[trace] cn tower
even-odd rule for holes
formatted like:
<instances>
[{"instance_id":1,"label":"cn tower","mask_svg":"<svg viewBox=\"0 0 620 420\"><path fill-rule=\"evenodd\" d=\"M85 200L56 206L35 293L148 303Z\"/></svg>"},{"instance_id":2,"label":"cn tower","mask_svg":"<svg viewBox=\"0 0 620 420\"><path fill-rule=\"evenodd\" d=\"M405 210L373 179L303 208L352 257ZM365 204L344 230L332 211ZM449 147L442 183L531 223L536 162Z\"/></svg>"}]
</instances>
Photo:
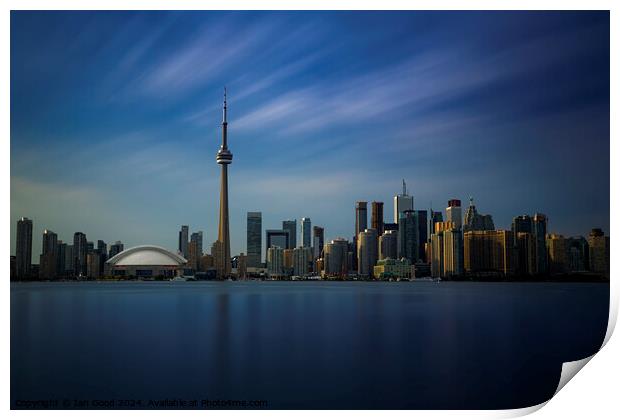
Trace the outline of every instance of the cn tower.
<instances>
[{"instance_id":1,"label":"cn tower","mask_svg":"<svg viewBox=\"0 0 620 420\"><path fill-rule=\"evenodd\" d=\"M216 266L221 268L221 273L218 273L221 278L229 278L231 271L231 257L230 244L229 221L228 188L228 175L227 171L228 165L232 163L233 156L227 146L227 112L226 89L224 88L223 116L222 127L222 143L216 157L216 161L221 167L221 178L220 201L218 238L220 249L217 256L221 261L216 261Z\"/></svg>"}]
</instances>

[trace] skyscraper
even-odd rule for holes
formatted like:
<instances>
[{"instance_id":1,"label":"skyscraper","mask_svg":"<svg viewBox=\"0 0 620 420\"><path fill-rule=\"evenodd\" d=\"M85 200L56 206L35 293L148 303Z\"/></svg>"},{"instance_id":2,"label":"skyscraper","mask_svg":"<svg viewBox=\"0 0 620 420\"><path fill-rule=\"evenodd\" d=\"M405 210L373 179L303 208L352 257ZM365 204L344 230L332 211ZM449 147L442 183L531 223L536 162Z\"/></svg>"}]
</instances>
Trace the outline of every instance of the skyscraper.
<instances>
[{"instance_id":1,"label":"skyscraper","mask_svg":"<svg viewBox=\"0 0 620 420\"><path fill-rule=\"evenodd\" d=\"M67 248L67 244L64 243L60 240L58 240L57 247L56 270L57 276L62 277L65 275L66 268L65 264Z\"/></svg>"},{"instance_id":2,"label":"skyscraper","mask_svg":"<svg viewBox=\"0 0 620 420\"><path fill-rule=\"evenodd\" d=\"M549 271L546 245L547 227L547 218L544 214L536 213L533 218L533 225L534 243L536 263L536 274L545 274Z\"/></svg>"},{"instance_id":3,"label":"skyscraper","mask_svg":"<svg viewBox=\"0 0 620 420\"><path fill-rule=\"evenodd\" d=\"M441 222L443 222L443 216L441 211L437 212L432 210L432 208L431 207L430 212L429 229L428 234L430 240L430 235L434 234L435 232L435 227L436 223Z\"/></svg>"},{"instance_id":4,"label":"skyscraper","mask_svg":"<svg viewBox=\"0 0 620 420\"><path fill-rule=\"evenodd\" d=\"M233 156L227 146L227 112L226 89L224 89L223 115L222 130L222 144L216 156L217 163L221 165L221 177L220 202L218 237L217 241L221 243L221 253L218 253L219 261L216 261L215 266L221 268L222 272L218 272L218 278L228 278L231 271L231 260L229 226L228 182L228 165L232 163Z\"/></svg>"},{"instance_id":5,"label":"skyscraper","mask_svg":"<svg viewBox=\"0 0 620 420\"><path fill-rule=\"evenodd\" d=\"M399 223L398 237L399 257L408 259L410 264L414 264L418 261L419 257L418 230L418 221L416 212L412 210L406 210L400 214Z\"/></svg>"},{"instance_id":6,"label":"skyscraper","mask_svg":"<svg viewBox=\"0 0 620 420\"><path fill-rule=\"evenodd\" d=\"M348 258L348 251L349 245L347 240L343 238L337 238L325 245L324 251L323 264L324 262L323 268L325 276L329 277L342 279L346 277L349 269Z\"/></svg>"},{"instance_id":7,"label":"skyscraper","mask_svg":"<svg viewBox=\"0 0 620 420\"><path fill-rule=\"evenodd\" d=\"M202 231L199 231L192 233L190 237L190 241L193 241L195 244L195 251L198 258L199 260L202 255L204 251L203 246L203 233Z\"/></svg>"},{"instance_id":8,"label":"skyscraper","mask_svg":"<svg viewBox=\"0 0 620 420\"><path fill-rule=\"evenodd\" d=\"M258 267L261 265L262 257L262 212L247 212L247 219L246 245L247 255L247 267Z\"/></svg>"},{"instance_id":9,"label":"skyscraper","mask_svg":"<svg viewBox=\"0 0 620 420\"><path fill-rule=\"evenodd\" d=\"M296 219L294 220L287 220L282 222L282 229L288 231L289 233L289 240L288 247L289 249L293 249L297 246L296 237L296 232L297 226Z\"/></svg>"},{"instance_id":10,"label":"skyscraper","mask_svg":"<svg viewBox=\"0 0 620 420\"><path fill-rule=\"evenodd\" d=\"M367 202L363 201L357 201L355 208L355 239L357 243L357 237L359 233L364 231L367 227Z\"/></svg>"},{"instance_id":11,"label":"skyscraper","mask_svg":"<svg viewBox=\"0 0 620 420\"><path fill-rule=\"evenodd\" d=\"M461 201L457 199L452 199L448 201L448 206L446 209L446 220L454 223L454 225L457 229L461 229L462 225Z\"/></svg>"},{"instance_id":12,"label":"skyscraper","mask_svg":"<svg viewBox=\"0 0 620 420\"><path fill-rule=\"evenodd\" d=\"M486 276L509 275L514 274L514 268L515 260L513 251L514 249L514 241L512 237L512 231L502 230L495 230L493 231L470 231L464 233L464 269L467 274L479 276Z\"/></svg>"},{"instance_id":13,"label":"skyscraper","mask_svg":"<svg viewBox=\"0 0 620 420\"><path fill-rule=\"evenodd\" d=\"M39 278L49 280L56 278L57 266L58 238L56 233L46 229L43 233L42 238L42 252L40 256L39 274Z\"/></svg>"},{"instance_id":14,"label":"skyscraper","mask_svg":"<svg viewBox=\"0 0 620 420\"><path fill-rule=\"evenodd\" d=\"M379 236L383 234L384 230L384 217L383 213L384 203L382 202L377 202L373 201L371 204L371 227L376 230Z\"/></svg>"},{"instance_id":15,"label":"skyscraper","mask_svg":"<svg viewBox=\"0 0 620 420\"><path fill-rule=\"evenodd\" d=\"M17 279L25 279L30 277L32 261L32 238L33 224L31 220L23 216L17 223L16 242L16 259Z\"/></svg>"},{"instance_id":16,"label":"skyscraper","mask_svg":"<svg viewBox=\"0 0 620 420\"><path fill-rule=\"evenodd\" d=\"M404 178L402 184L402 194L399 194L394 197L394 223L399 223L400 214L408 210L414 210L414 203L413 196L408 195Z\"/></svg>"},{"instance_id":17,"label":"skyscraper","mask_svg":"<svg viewBox=\"0 0 620 420\"><path fill-rule=\"evenodd\" d=\"M588 238L589 250L589 265L592 272L604 274L607 277L609 277L610 269L610 258L609 237L604 235L604 233L601 228L596 228L591 231Z\"/></svg>"},{"instance_id":18,"label":"skyscraper","mask_svg":"<svg viewBox=\"0 0 620 420\"><path fill-rule=\"evenodd\" d=\"M425 245L428 241L428 225L427 210L415 210L416 215L418 223L418 260L426 261ZM412 261L411 264L415 263L417 261Z\"/></svg>"},{"instance_id":19,"label":"skyscraper","mask_svg":"<svg viewBox=\"0 0 620 420\"><path fill-rule=\"evenodd\" d=\"M266 248L268 249L272 247L277 246L283 249L288 249L290 241L289 234L288 230L271 229L266 231Z\"/></svg>"},{"instance_id":20,"label":"skyscraper","mask_svg":"<svg viewBox=\"0 0 620 420\"><path fill-rule=\"evenodd\" d=\"M387 258L396 259L398 258L398 231L388 230L380 236L379 241L379 259L383 260Z\"/></svg>"},{"instance_id":21,"label":"skyscraper","mask_svg":"<svg viewBox=\"0 0 620 420\"><path fill-rule=\"evenodd\" d=\"M124 244L120 241L116 241L115 243L110 246L109 257L107 258L111 258L115 255L123 251L124 249Z\"/></svg>"},{"instance_id":22,"label":"skyscraper","mask_svg":"<svg viewBox=\"0 0 620 420\"><path fill-rule=\"evenodd\" d=\"M188 243L189 239L188 240L189 232L189 226L185 225L181 225L181 230L179 231L178 250L178 251L183 257L187 259L189 255Z\"/></svg>"},{"instance_id":23,"label":"skyscraper","mask_svg":"<svg viewBox=\"0 0 620 420\"><path fill-rule=\"evenodd\" d=\"M308 264L311 257L311 249L308 247L296 247L293 251L293 274L296 276L302 276L308 274L309 270L308 269L309 264Z\"/></svg>"},{"instance_id":24,"label":"skyscraper","mask_svg":"<svg viewBox=\"0 0 620 420\"><path fill-rule=\"evenodd\" d=\"M267 270L270 276L275 277L281 276L283 272L284 266L284 249L278 246L268 247L266 258L267 266Z\"/></svg>"},{"instance_id":25,"label":"skyscraper","mask_svg":"<svg viewBox=\"0 0 620 420\"><path fill-rule=\"evenodd\" d=\"M548 234L546 240L547 253L549 260L548 262L549 266L549 270L551 274L560 274L568 271L568 241L563 235L555 234Z\"/></svg>"},{"instance_id":26,"label":"skyscraper","mask_svg":"<svg viewBox=\"0 0 620 420\"><path fill-rule=\"evenodd\" d=\"M470 203L465 215L463 225L463 231L478 230L495 230L493 220L491 215L487 215L479 214L476 207L473 203L473 197L470 197Z\"/></svg>"},{"instance_id":27,"label":"skyscraper","mask_svg":"<svg viewBox=\"0 0 620 420\"><path fill-rule=\"evenodd\" d=\"M83 232L75 232L73 239L73 249L75 264L74 263L75 271L76 276L87 276L87 253L88 255L87 246L88 248L86 236Z\"/></svg>"},{"instance_id":28,"label":"skyscraper","mask_svg":"<svg viewBox=\"0 0 620 420\"><path fill-rule=\"evenodd\" d=\"M323 251L324 241L324 228L319 226L313 226L313 255L314 259L318 259L321 255Z\"/></svg>"},{"instance_id":29,"label":"skyscraper","mask_svg":"<svg viewBox=\"0 0 620 420\"><path fill-rule=\"evenodd\" d=\"M362 276L373 278L374 268L378 258L378 254L377 250L378 246L377 233L375 229L369 228L371 229L366 229L358 235L357 253L358 257L358 273Z\"/></svg>"},{"instance_id":30,"label":"skyscraper","mask_svg":"<svg viewBox=\"0 0 620 420\"><path fill-rule=\"evenodd\" d=\"M305 217L301 219L301 226L302 246L310 249L311 245L311 219L306 217Z\"/></svg>"}]
</instances>

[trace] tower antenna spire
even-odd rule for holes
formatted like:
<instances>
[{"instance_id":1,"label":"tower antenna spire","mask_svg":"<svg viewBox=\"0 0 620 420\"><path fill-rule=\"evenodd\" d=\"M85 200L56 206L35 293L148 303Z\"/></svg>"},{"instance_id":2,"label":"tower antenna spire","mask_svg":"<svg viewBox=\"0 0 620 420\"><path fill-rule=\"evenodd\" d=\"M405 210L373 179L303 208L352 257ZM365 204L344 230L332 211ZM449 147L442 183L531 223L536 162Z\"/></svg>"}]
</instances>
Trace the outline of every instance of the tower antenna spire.
<instances>
[{"instance_id":1,"label":"tower antenna spire","mask_svg":"<svg viewBox=\"0 0 620 420\"><path fill-rule=\"evenodd\" d=\"M224 88L224 92L223 111L223 122L226 123L227 121L227 90L225 86Z\"/></svg>"},{"instance_id":2,"label":"tower antenna spire","mask_svg":"<svg viewBox=\"0 0 620 420\"><path fill-rule=\"evenodd\" d=\"M406 184L405 179L402 180L403 188L403 195L406 195Z\"/></svg>"}]
</instances>

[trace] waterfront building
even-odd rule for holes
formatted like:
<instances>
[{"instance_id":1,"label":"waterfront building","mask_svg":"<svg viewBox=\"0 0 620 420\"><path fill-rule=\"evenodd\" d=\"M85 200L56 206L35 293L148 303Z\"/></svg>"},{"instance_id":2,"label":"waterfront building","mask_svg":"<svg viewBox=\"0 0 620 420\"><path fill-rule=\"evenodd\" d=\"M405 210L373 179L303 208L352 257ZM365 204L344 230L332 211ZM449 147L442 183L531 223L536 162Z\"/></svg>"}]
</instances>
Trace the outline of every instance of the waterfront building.
<instances>
[{"instance_id":1,"label":"waterfront building","mask_svg":"<svg viewBox=\"0 0 620 420\"><path fill-rule=\"evenodd\" d=\"M479 214L476 207L473 203L473 199L474 198L470 197L470 202L469 206L466 211L463 223L463 232L474 230L478 231L491 230L495 230L495 228L492 217L491 215L487 215Z\"/></svg>"},{"instance_id":2,"label":"waterfront building","mask_svg":"<svg viewBox=\"0 0 620 420\"><path fill-rule=\"evenodd\" d=\"M271 229L266 231L266 248L268 249L274 246L277 246L283 249L288 249L290 241L289 230Z\"/></svg>"},{"instance_id":3,"label":"waterfront building","mask_svg":"<svg viewBox=\"0 0 620 420\"><path fill-rule=\"evenodd\" d=\"M284 271L283 269L284 274L292 274L293 270L294 260L293 258L294 254L294 249L284 249L283 252L283 265Z\"/></svg>"},{"instance_id":4,"label":"waterfront building","mask_svg":"<svg viewBox=\"0 0 620 420\"><path fill-rule=\"evenodd\" d=\"M319 226L313 226L313 257L315 260L321 257L323 252L324 240L324 228Z\"/></svg>"},{"instance_id":5,"label":"waterfront building","mask_svg":"<svg viewBox=\"0 0 620 420\"><path fill-rule=\"evenodd\" d=\"M87 276L87 260L88 248L87 239L85 234L81 232L75 232L73 239L73 250L75 262L74 264L76 276Z\"/></svg>"},{"instance_id":6,"label":"waterfront building","mask_svg":"<svg viewBox=\"0 0 620 420\"><path fill-rule=\"evenodd\" d=\"M272 246L267 249L267 268L268 274L272 277L280 277L283 275L284 261L284 249L278 246Z\"/></svg>"},{"instance_id":7,"label":"waterfront building","mask_svg":"<svg viewBox=\"0 0 620 420\"><path fill-rule=\"evenodd\" d=\"M533 234L528 232L516 232L516 237L517 235L515 251L516 264L515 269L516 274L523 276L529 276L534 275L536 271L535 262L535 251Z\"/></svg>"},{"instance_id":8,"label":"waterfront building","mask_svg":"<svg viewBox=\"0 0 620 420\"><path fill-rule=\"evenodd\" d=\"M227 112L226 89L224 89L223 113L222 130L222 143L216 157L216 161L221 167L220 204L218 232L218 237L217 241L222 244L216 248L220 251L213 257L217 259L216 268L221 266L221 271L217 272L218 278L222 279L230 277L231 267L230 234L229 223L228 179L228 167L232 162L233 156L227 146Z\"/></svg>"},{"instance_id":9,"label":"waterfront building","mask_svg":"<svg viewBox=\"0 0 620 420\"><path fill-rule=\"evenodd\" d=\"M311 219L307 217L305 217L301 219L301 230L302 242L302 246L307 248L311 248L312 244L311 241L312 237L311 226Z\"/></svg>"},{"instance_id":10,"label":"waterfront building","mask_svg":"<svg viewBox=\"0 0 620 420\"><path fill-rule=\"evenodd\" d=\"M609 279L610 267L610 258L609 237L604 235L604 232L599 228L593 228L588 238L589 250L589 263L590 271L603 274Z\"/></svg>"},{"instance_id":11,"label":"waterfront building","mask_svg":"<svg viewBox=\"0 0 620 420\"><path fill-rule=\"evenodd\" d=\"M404 258L398 259L385 258L377 261L374 267L374 278L379 280L394 279L409 279L413 278L413 267L408 259Z\"/></svg>"},{"instance_id":12,"label":"waterfront building","mask_svg":"<svg viewBox=\"0 0 620 420\"><path fill-rule=\"evenodd\" d=\"M581 236L569 238L567 246L568 248L568 268L569 272L583 272L589 270L589 245L586 239Z\"/></svg>"},{"instance_id":13,"label":"waterfront building","mask_svg":"<svg viewBox=\"0 0 620 420\"><path fill-rule=\"evenodd\" d=\"M192 238L189 243L188 248L188 267L195 272L200 271L200 260L202 256L202 253L199 248L200 247L198 239L192 235Z\"/></svg>"},{"instance_id":14,"label":"waterfront building","mask_svg":"<svg viewBox=\"0 0 620 420\"><path fill-rule=\"evenodd\" d=\"M189 226L186 225L182 225L180 230L178 234L178 253L187 259L189 254Z\"/></svg>"},{"instance_id":15,"label":"waterfront building","mask_svg":"<svg viewBox=\"0 0 620 420\"><path fill-rule=\"evenodd\" d=\"M124 249L124 244L120 241L116 241L115 243L110 246L110 249L108 258L110 258L123 251Z\"/></svg>"},{"instance_id":16,"label":"waterfront building","mask_svg":"<svg viewBox=\"0 0 620 420\"><path fill-rule=\"evenodd\" d=\"M43 233L42 238L42 252L40 256L39 273L39 279L49 280L56 279L57 271L58 238L56 233L46 229Z\"/></svg>"},{"instance_id":17,"label":"waterfront building","mask_svg":"<svg viewBox=\"0 0 620 420\"><path fill-rule=\"evenodd\" d=\"M282 222L282 230L288 231L289 235L288 234L289 239L287 248L290 249L294 249L297 245L296 235L297 229L297 224L296 219L292 220L287 220Z\"/></svg>"},{"instance_id":18,"label":"waterfront building","mask_svg":"<svg viewBox=\"0 0 620 420\"><path fill-rule=\"evenodd\" d=\"M325 276L329 278L334 278L345 279L351 266L349 260L349 242L343 238L337 238L325 245L323 255L323 271Z\"/></svg>"},{"instance_id":19,"label":"waterfront building","mask_svg":"<svg viewBox=\"0 0 620 420\"><path fill-rule=\"evenodd\" d=\"M380 202L373 201L371 204L371 227L376 230L379 236L383 234L384 230L384 217L383 213L384 203Z\"/></svg>"},{"instance_id":20,"label":"waterfront building","mask_svg":"<svg viewBox=\"0 0 620 420\"><path fill-rule=\"evenodd\" d=\"M463 234L461 230L462 229L452 228L443 231L443 261L444 265L443 276L448 277L461 276L463 273L464 260L463 249Z\"/></svg>"},{"instance_id":21,"label":"waterfront building","mask_svg":"<svg viewBox=\"0 0 620 420\"><path fill-rule=\"evenodd\" d=\"M201 256L203 253L203 231L198 231L193 233L192 233L190 237L190 243L192 240L195 244L195 251L198 256Z\"/></svg>"},{"instance_id":22,"label":"waterfront building","mask_svg":"<svg viewBox=\"0 0 620 420\"><path fill-rule=\"evenodd\" d=\"M98 252L91 252L87 254L87 272L86 274L89 279L97 279L101 277L102 273L101 269L101 265L102 255Z\"/></svg>"},{"instance_id":23,"label":"waterfront building","mask_svg":"<svg viewBox=\"0 0 620 420\"><path fill-rule=\"evenodd\" d=\"M427 261L427 258L425 250L428 239L428 215L426 210L415 210L415 212L418 224L417 230L418 240L418 260L415 261L416 263L421 260L423 261Z\"/></svg>"},{"instance_id":24,"label":"waterfront building","mask_svg":"<svg viewBox=\"0 0 620 420\"><path fill-rule=\"evenodd\" d=\"M444 236L443 238L444 232L443 230L439 230L434 232L430 238L430 259L431 273L432 277L437 278L444 278ZM436 227L443 222L439 222L435 224L435 228Z\"/></svg>"},{"instance_id":25,"label":"waterfront building","mask_svg":"<svg viewBox=\"0 0 620 420\"><path fill-rule=\"evenodd\" d=\"M512 231L502 230L496 230L492 231L470 231L464 233L464 269L466 274L476 276L508 276L514 274L514 241L512 237Z\"/></svg>"},{"instance_id":26,"label":"waterfront building","mask_svg":"<svg viewBox=\"0 0 620 420\"><path fill-rule=\"evenodd\" d=\"M32 243L33 223L30 219L23 217L17 221L16 242L16 275L19 280L31 278L32 272L31 274L32 259Z\"/></svg>"},{"instance_id":27,"label":"waterfront building","mask_svg":"<svg viewBox=\"0 0 620 420\"><path fill-rule=\"evenodd\" d=\"M247 212L247 240L246 244L247 256L247 263L248 267L260 267L262 260L262 212Z\"/></svg>"},{"instance_id":28,"label":"waterfront building","mask_svg":"<svg viewBox=\"0 0 620 420\"><path fill-rule=\"evenodd\" d=\"M393 259L398 259L398 231L388 230L380 236L379 241L379 259L383 260L388 258Z\"/></svg>"},{"instance_id":29,"label":"waterfront building","mask_svg":"<svg viewBox=\"0 0 620 420\"><path fill-rule=\"evenodd\" d=\"M416 212L412 210L406 210L400 214L398 236L398 257L407 259L411 262L417 262L419 258L418 224L418 221Z\"/></svg>"},{"instance_id":30,"label":"waterfront building","mask_svg":"<svg viewBox=\"0 0 620 420\"><path fill-rule=\"evenodd\" d=\"M432 210L432 207L430 210L429 231L428 236L429 234L429 236L435 233L435 224L439 222L443 222L443 215L441 211L437 212Z\"/></svg>"},{"instance_id":31,"label":"waterfront building","mask_svg":"<svg viewBox=\"0 0 620 420\"><path fill-rule=\"evenodd\" d=\"M244 253L240 253L240 254L237 259L237 278L240 279L246 279L247 277L247 267L248 269L247 262L247 257Z\"/></svg>"},{"instance_id":32,"label":"waterfront building","mask_svg":"<svg viewBox=\"0 0 620 420\"><path fill-rule=\"evenodd\" d=\"M560 274L568 271L568 241L564 236L557 234L548 234L546 240L546 244L548 256L549 269L551 274Z\"/></svg>"},{"instance_id":33,"label":"waterfront building","mask_svg":"<svg viewBox=\"0 0 620 420\"><path fill-rule=\"evenodd\" d=\"M66 244L65 253L65 258L64 267L65 269L63 274L66 276L71 277L75 276L75 258L74 249L73 245Z\"/></svg>"},{"instance_id":34,"label":"waterfront building","mask_svg":"<svg viewBox=\"0 0 620 420\"><path fill-rule=\"evenodd\" d=\"M206 271L209 269L214 269L215 265L214 264L214 259L212 255L208 254L205 254L201 257L200 262L200 270L202 271Z\"/></svg>"},{"instance_id":35,"label":"waterfront building","mask_svg":"<svg viewBox=\"0 0 620 420\"><path fill-rule=\"evenodd\" d=\"M354 242L357 246L358 241L358 237L361 232L364 232L367 227L367 202L363 201L357 201L355 208L355 235Z\"/></svg>"},{"instance_id":36,"label":"waterfront building","mask_svg":"<svg viewBox=\"0 0 620 420\"><path fill-rule=\"evenodd\" d=\"M405 181L403 178L402 183L402 193L394 196L394 223L399 223L400 214L414 209L414 198L408 194Z\"/></svg>"},{"instance_id":37,"label":"waterfront building","mask_svg":"<svg viewBox=\"0 0 620 420\"><path fill-rule=\"evenodd\" d=\"M301 247L296 247L293 251L293 274L296 276L306 276L309 272L309 263L312 257L311 248L303 246Z\"/></svg>"},{"instance_id":38,"label":"waterfront building","mask_svg":"<svg viewBox=\"0 0 620 420\"><path fill-rule=\"evenodd\" d=\"M232 265L230 260L226 265L225 255L225 251L224 249L225 245L223 241L216 240L211 247L211 254L214 260L214 264L215 276L216 279L227 279L231 276L229 274L232 269ZM230 266L230 270L228 270L227 266Z\"/></svg>"},{"instance_id":39,"label":"waterfront building","mask_svg":"<svg viewBox=\"0 0 620 420\"><path fill-rule=\"evenodd\" d=\"M536 274L540 275L549 273L547 249L546 245L547 227L548 220L544 214L536 213L533 218L533 231L535 248L536 268Z\"/></svg>"},{"instance_id":40,"label":"waterfront building","mask_svg":"<svg viewBox=\"0 0 620 420\"><path fill-rule=\"evenodd\" d=\"M369 229L365 229L364 232L360 232L358 236L357 250L358 260L358 273L362 276L372 277L374 266L378 258L378 254L377 250L378 246L377 231L371 228Z\"/></svg>"},{"instance_id":41,"label":"waterfront building","mask_svg":"<svg viewBox=\"0 0 620 420\"><path fill-rule=\"evenodd\" d=\"M64 277L66 270L65 264L66 258L67 244L63 243L60 239L57 242L56 266L56 277Z\"/></svg>"},{"instance_id":42,"label":"waterfront building","mask_svg":"<svg viewBox=\"0 0 620 420\"><path fill-rule=\"evenodd\" d=\"M172 252L161 247L150 245L143 245L130 248L119 253L110 258L106 263L106 273L113 276L125 278L162 278L167 279L183 274L187 260L177 253Z\"/></svg>"},{"instance_id":43,"label":"waterfront building","mask_svg":"<svg viewBox=\"0 0 620 420\"><path fill-rule=\"evenodd\" d=\"M454 223L455 228L460 229L462 228L462 218L461 205L461 201L457 199L452 199L448 201L448 206L446 209L446 221Z\"/></svg>"}]
</instances>

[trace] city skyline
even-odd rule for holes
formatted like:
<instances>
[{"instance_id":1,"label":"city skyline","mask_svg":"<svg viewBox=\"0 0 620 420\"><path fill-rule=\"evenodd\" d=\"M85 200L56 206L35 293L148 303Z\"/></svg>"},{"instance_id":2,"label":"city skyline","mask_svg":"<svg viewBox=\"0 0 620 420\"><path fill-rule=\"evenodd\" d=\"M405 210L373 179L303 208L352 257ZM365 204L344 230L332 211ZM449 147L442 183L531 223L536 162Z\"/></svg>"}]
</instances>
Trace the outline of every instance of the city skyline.
<instances>
[{"instance_id":1,"label":"city skyline","mask_svg":"<svg viewBox=\"0 0 620 420\"><path fill-rule=\"evenodd\" d=\"M355 201L387 203L383 220L389 223L390 205L403 177L418 210L445 210L448 199L457 198L464 202L472 195L483 213L492 215L497 228L508 229L514 216L539 212L549 215L549 233L586 236L593 226L609 232L609 74L603 54L608 48L608 14L496 14L491 18L473 13L409 13L404 18L391 13L310 14L305 20L296 13L197 13L198 19L182 13L72 13L58 13L53 16L13 13L11 60L11 253L15 252L15 221L23 216L35 220L34 237L49 228L67 243L78 230L110 244L119 239L128 247L152 242L174 251L179 227L188 224L191 231L204 231L204 245L215 242L217 229L218 168L211 158L218 145L218 118L222 84L227 84L233 105L229 130L237 164L230 173L231 254L246 253L246 212L262 212L262 231L281 228L282 221L308 219L325 229L325 240L353 237L352 220ZM466 77L448 69L457 51L443 51L454 33L437 34L429 25L420 33L403 29L409 24L423 25L422 16L431 17L436 27L443 27L457 15L462 26L499 21L510 24L487 49L473 41L462 55ZM264 36L249 41L245 32L230 40L235 45L214 65L213 73L192 75L181 72L201 64L199 57L207 48L220 49L211 40L229 33L224 22L236 21ZM252 42L278 45L272 33L282 27L290 28L301 20L312 27L299 26L297 37L309 31L320 34L292 47L287 36L280 40L286 51L266 50L261 66L244 73L233 69L248 62ZM81 34L66 64L56 63L40 75L34 69L39 49L64 40L73 29ZM383 52L386 64L377 58L363 60L363 50L408 34L416 44L434 44L420 51L402 45ZM104 57L123 57L127 75L111 69L101 74L87 67L83 77L73 77L80 59L94 66ZM378 34L355 40L346 37L346 30L373 19L395 23L381 26ZM54 109L61 93L55 87L45 99L35 87L55 79L65 66L70 74L59 83L71 100ZM125 55L111 42L93 50L113 24L125 27L116 42L136 41ZM314 44L333 32L342 35L340 44L310 53ZM153 56L153 46L160 44L167 30L176 35L167 44L169 56ZM43 43L41 30L26 34L34 24L55 25L53 35ZM97 87L84 91L98 76L120 89L99 92ZM543 90L551 75L573 63L568 73ZM569 76L589 76L583 86L569 86ZM525 60L524 68L506 70L504 66L518 58ZM118 87L133 80L146 91L137 92ZM279 68L265 68L268 55L281 59ZM86 29L74 15L87 16L94 27ZM129 121L119 113L136 108L135 121ZM502 98L507 109L486 115ZM536 93L518 90L526 83L534 84ZM32 256L40 254L40 241L34 240ZM479 75L484 62L498 65ZM353 65L338 55L349 51ZM178 31L185 21L190 29L185 35ZM135 26L148 30L138 38ZM202 111L186 116L201 103ZM590 65L577 64L588 56ZM316 80L319 69L328 74ZM424 87L433 82L448 86ZM357 72L341 74L357 66ZM528 27L519 27L520 18Z\"/></svg>"}]
</instances>

